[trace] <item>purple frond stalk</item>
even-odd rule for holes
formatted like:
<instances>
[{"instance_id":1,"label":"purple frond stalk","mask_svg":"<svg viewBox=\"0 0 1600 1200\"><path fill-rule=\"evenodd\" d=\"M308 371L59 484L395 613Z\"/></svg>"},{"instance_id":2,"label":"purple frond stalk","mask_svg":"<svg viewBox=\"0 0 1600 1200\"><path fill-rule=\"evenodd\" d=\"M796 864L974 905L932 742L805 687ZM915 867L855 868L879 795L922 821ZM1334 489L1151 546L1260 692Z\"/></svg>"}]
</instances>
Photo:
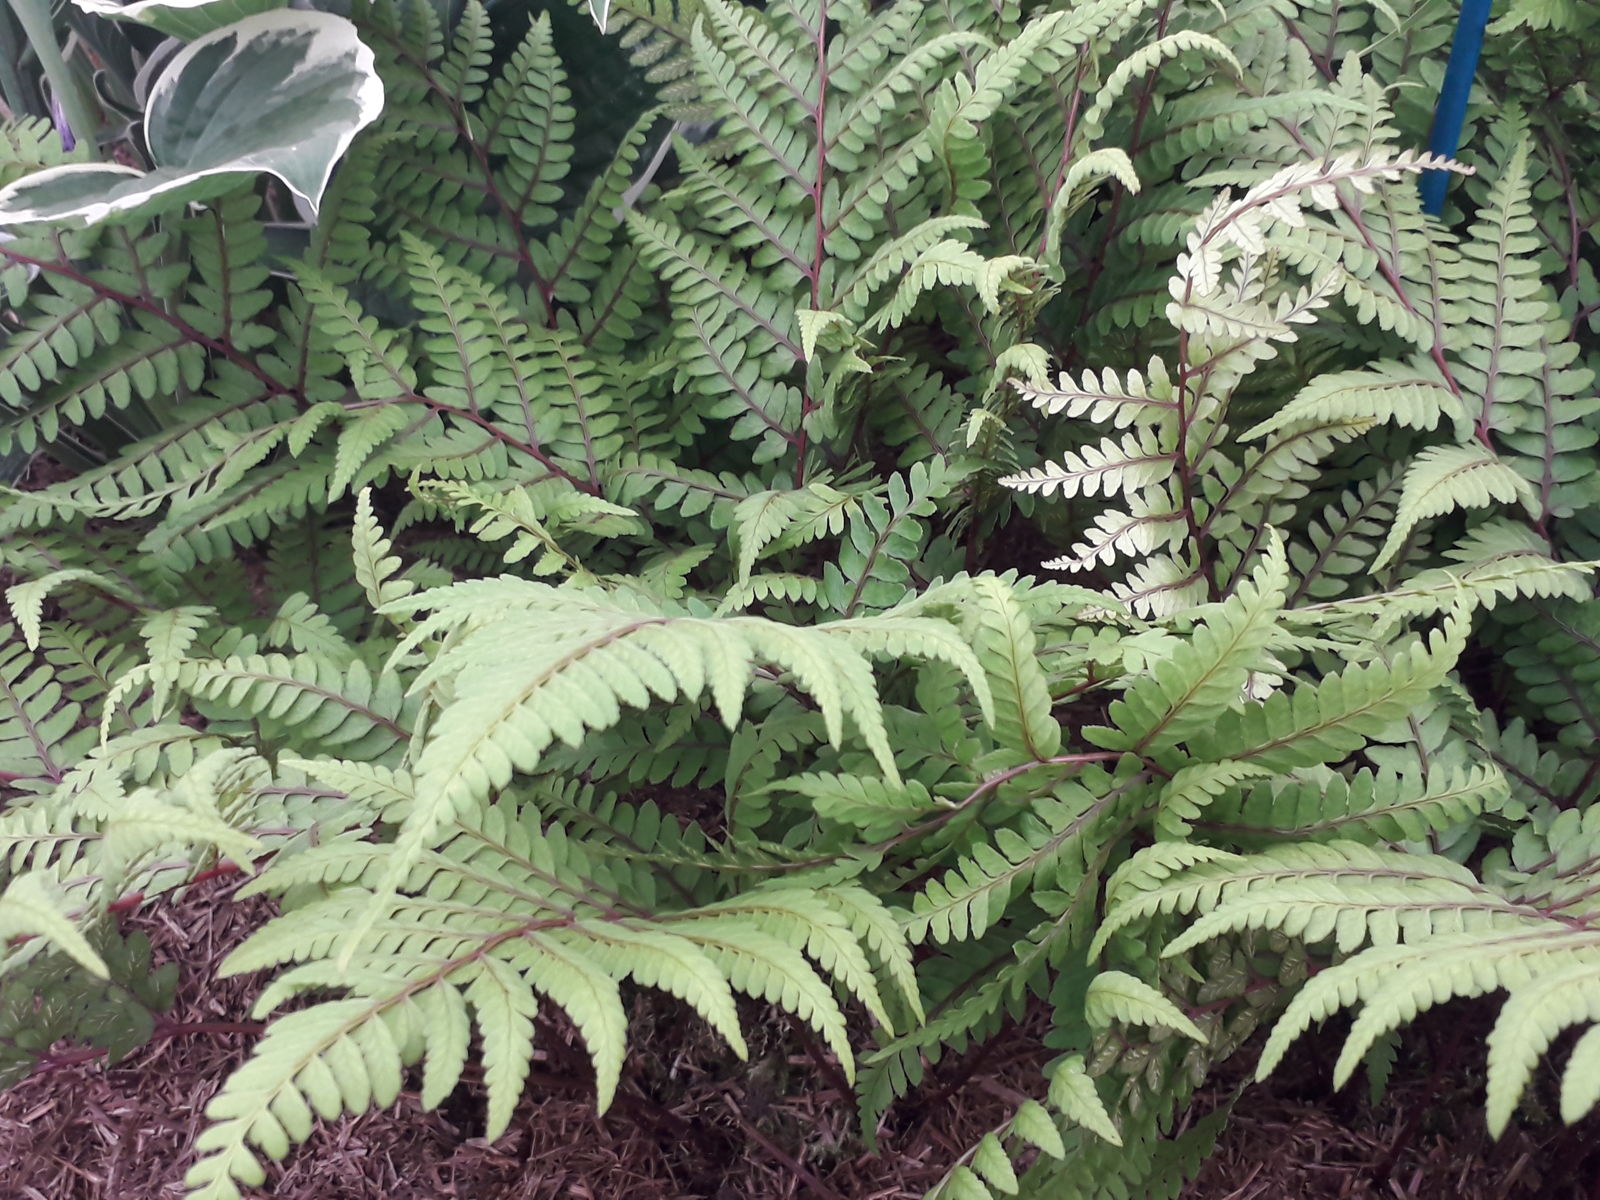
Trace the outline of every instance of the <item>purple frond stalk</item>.
<instances>
[{"instance_id":1,"label":"purple frond stalk","mask_svg":"<svg viewBox=\"0 0 1600 1200\"><path fill-rule=\"evenodd\" d=\"M76 146L76 138L58 98L52 93L50 101L50 109L52 121L61 138L63 150L70 153Z\"/></svg>"}]
</instances>

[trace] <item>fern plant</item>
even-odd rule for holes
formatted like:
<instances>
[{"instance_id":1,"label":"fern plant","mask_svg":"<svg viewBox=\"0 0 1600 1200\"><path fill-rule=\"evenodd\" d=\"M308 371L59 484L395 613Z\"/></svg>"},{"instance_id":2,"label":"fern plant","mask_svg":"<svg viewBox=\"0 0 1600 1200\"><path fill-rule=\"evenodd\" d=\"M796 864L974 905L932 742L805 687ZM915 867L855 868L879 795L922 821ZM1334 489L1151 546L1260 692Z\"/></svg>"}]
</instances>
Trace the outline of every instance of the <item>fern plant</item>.
<instances>
[{"instance_id":1,"label":"fern plant","mask_svg":"<svg viewBox=\"0 0 1600 1200\"><path fill-rule=\"evenodd\" d=\"M1432 638L1391 637L1387 656L1277 692L1252 677L1277 678L1289 560L1274 543L1254 579L1228 600L1169 628L1108 610L1105 595L990 576L954 577L879 613L800 627L647 596L637 584L548 584L505 576L420 590L406 576L363 496L354 533L355 576L392 633L373 635L396 691L375 690L361 656L303 599L266 628L318 639L316 651L263 655L252 634L218 633L209 614L162 614L149 620L151 655L117 680L105 712L137 694L156 723L109 740L51 793L5 814L15 876L68 931L109 907L184 882L200 863L271 861L245 889L282 895L286 909L223 964L227 973L284 967L257 1004L265 1016L296 996L315 1000L280 1017L215 1100L190 1180L198 1195L236 1195L325 1115L393 1101L407 1065L420 1063L429 1104L454 1088L474 1026L487 1056L491 1132L502 1128L524 1080L539 997L568 1011L590 1049L602 1106L615 1086L625 1037L620 983L657 986L687 1002L739 1050L731 989L775 1002L814 1026L848 1073L855 1051L828 980L861 1003L884 1038L861 1081L868 1117L919 1076L925 1058L980 1034L1032 990L1048 984L1077 1014L1052 1039L1070 1053L1049 1072L1049 1109L1025 1108L1001 1135L1050 1149L1068 1137L1130 1147L1116 1168L1136 1180L1193 1156L1157 1136L1171 1090L1144 1108L1106 1099L1074 1034L1142 1023L1208 1046L1186 1069L1190 1079L1248 1026L1207 1030L1162 991L1119 969L1089 979L1071 963L1094 933L1094 902L1142 828L1178 847L1230 784L1341 761L1440 693L1465 634L1458 618ZM1467 778L1383 777L1377 789L1352 782L1348 810L1376 830L1453 822L1504 806L1503 775L1487 764ZM666 816L634 790L665 768L702 787L720 781L728 834ZM1064 743L1051 691L1086 676L1120 697L1084 746ZM1356 661L1373 645L1361 631L1316 637ZM666 726L625 724L625 710L669 704ZM673 744L692 727L713 753L686 761ZM1105 1158L1063 1156L1061 1184ZM943 948L930 967L913 968L912 942ZM205 714L203 734L171 719L186 710ZM1000 1172L992 1146L973 1162ZM880 687L869 659L891 663ZM1236 708L1251 685L1267 697Z\"/></svg>"},{"instance_id":2,"label":"fern plant","mask_svg":"<svg viewBox=\"0 0 1600 1200\"><path fill-rule=\"evenodd\" d=\"M658 201L638 173L654 118L644 119L574 209L562 196L575 124L547 20L538 20L492 84L490 25L476 6L448 36L431 14L386 5L354 15L385 76L386 116L333 185L307 252L293 263L271 258L255 200L240 194L212 213L87 234L82 243L25 237L7 246L9 290L28 332L13 340L0 395L15 410L0 438L27 452L85 440L109 461L7 504L8 530L50 521L158 517L147 544L177 570L219 561L302 513L419 469L504 490L542 482L638 510L656 525L725 528L739 502L757 493L827 486L880 444L903 464L992 447L1003 432L982 420L964 433L973 396L995 396L1011 371L1040 377L1045 353L1029 338L1050 293L1055 229L1104 177L1126 174L1116 152L1092 153L1093 125L1072 132L1061 157L1081 164L1027 199L1037 218L983 211L1004 107L1077 55L1086 66L1138 16L1108 3L993 25L982 7L931 19L920 6L783 7L762 15L719 3L707 7L685 50L717 137L700 147L676 143L680 182ZM949 361L926 333L955 320L986 348L982 360ZM178 406L159 428L114 429L158 398ZM984 467L942 506L995 498ZM975 565L991 516L972 508L966 566ZM1096 111L1111 108L1133 79L1126 70L1104 80ZM775 129L803 131L774 159ZM1191 37L1161 54L1201 46L1226 59L1221 48ZM391 326L414 313L423 323L417 336ZM280 307L272 272L293 276Z\"/></svg>"},{"instance_id":3,"label":"fern plant","mask_svg":"<svg viewBox=\"0 0 1600 1200\"><path fill-rule=\"evenodd\" d=\"M1558 143L1545 123L1505 107L1444 225L1421 215L1415 176L1466 167L1423 157L1409 90L1440 41L1441 6L892 3L617 0L609 20L661 93L596 177L576 184L580 119L543 16L507 44L475 2L447 27L433 5L382 1L350 14L385 83L384 119L352 145L306 242L289 242L257 189L90 230L26 230L5 242L0 446L63 465L63 476L3 494L0 557L12 619L0 655L4 959L0 1013L101 1014L115 996L118 1053L162 994L132 986L142 956L117 957L116 915L203 877L240 874L281 908L222 968L263 976L264 1038L212 1102L188 1183L196 1196L237 1197L324 1118L392 1103L413 1069L430 1106L453 1091L477 1040L494 1137L525 1087L540 1004L568 1014L589 1052L601 1108L619 1087L635 990L666 991L741 1053L741 996L792 1014L854 1080L868 1141L892 1102L1029 1011L1049 1010L1045 1061L1029 1099L954 1162L932 1195L1175 1195L1228 1117L1174 1127L1205 1074L1276 1017L1263 1070L1308 1023L1344 1004L1364 1006L1338 1078L1425 1002L1499 985L1512 992L1491 1047L1497 1129L1552 1036L1584 1021L1593 791L1592 446L1582 227L1551 232L1587 193L1535 183ZM1563 1115L1592 1108L1586 1032ZM102 1016L65 1015L39 1029L105 1040ZM5 1032L21 1074L39 1040ZM10 172L39 167L22 128ZM1033 579L1037 541L1061 547ZM696 799L666 812L663 785Z\"/></svg>"},{"instance_id":4,"label":"fern plant","mask_svg":"<svg viewBox=\"0 0 1600 1200\"><path fill-rule=\"evenodd\" d=\"M1589 612L1593 592L1553 529L1587 507L1593 383L1532 254L1527 141L1514 113L1495 135L1508 156L1461 242L1426 227L1408 189L1373 187L1373 180L1441 166L1398 152L1380 94L1352 61L1336 87L1373 117L1324 134L1322 158L1234 176L1252 182L1237 198L1226 192L1199 214L1168 289L1174 360L1153 359L1144 371L1067 374L1057 388L1018 387L1046 413L1089 418L1124 431L1005 481L1030 493L1071 497L1124 492L1127 506L1101 510L1057 567L1079 571L1140 557L1113 592L1140 613L1174 615L1259 595L1259 563L1272 558L1270 526L1303 523L1335 464L1336 501L1291 542L1277 649L1392 674L1404 661L1390 640L1399 626L1465 601L1502 609L1516 641L1529 637L1527 616ZM1584 857L1518 855L1540 877L1527 894L1488 868L1482 882L1464 866L1490 811L1515 828L1537 810L1581 823L1592 797L1592 772L1558 796L1539 794L1545 765L1506 776L1493 739L1461 740L1478 718L1462 691L1411 711L1404 732L1374 713L1392 749L1366 748L1371 767L1328 774L1339 739L1302 759L1301 737L1316 746L1328 699L1348 700L1353 667L1313 688L1274 693L1201 734L1177 767L1154 845L1134 856L1108 885L1109 910L1091 951L1142 963L1145 978L1175 978L1147 949L1153 935L1171 959L1222 935L1245 947L1263 931L1336 953L1338 960L1296 991L1259 1064L1264 1077L1308 1023L1350 1004L1361 1009L1334 1078L1341 1085L1381 1039L1434 1002L1506 987L1512 995L1490 1041L1489 1123L1503 1130L1540 1054L1563 1027L1586 1020L1583 917L1522 898L1585 893L1592 875ZM1412 356L1315 376L1239 435L1228 418L1254 401L1252 376L1339 303L1412 343ZM1538 715L1580 740L1586 673L1567 659L1562 707L1548 688ZM1569 1067L1561 1115L1574 1121L1593 1106L1582 1056ZM1293 633L1366 630L1365 652L1299 645ZM1382 459L1339 450L1386 423L1407 431L1384 438ZM1170 656L1167 698L1199 686ZM1176 978L1215 978L1215 959ZM1186 930L1167 916L1201 913Z\"/></svg>"}]
</instances>

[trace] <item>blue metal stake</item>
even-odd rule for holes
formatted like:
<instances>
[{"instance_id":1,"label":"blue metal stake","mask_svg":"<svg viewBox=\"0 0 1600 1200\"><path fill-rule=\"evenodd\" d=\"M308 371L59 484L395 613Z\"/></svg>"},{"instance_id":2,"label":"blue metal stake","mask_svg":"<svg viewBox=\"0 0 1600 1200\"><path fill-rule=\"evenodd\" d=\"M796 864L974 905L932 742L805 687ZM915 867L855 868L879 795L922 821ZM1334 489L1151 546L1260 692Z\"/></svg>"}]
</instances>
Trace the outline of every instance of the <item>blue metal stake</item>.
<instances>
[{"instance_id":1,"label":"blue metal stake","mask_svg":"<svg viewBox=\"0 0 1600 1200\"><path fill-rule=\"evenodd\" d=\"M1428 149L1433 154L1448 157L1456 155L1491 7L1492 0L1463 0L1462 5L1430 136ZM1420 188L1424 211L1434 215L1441 212L1451 172L1435 170L1423 173Z\"/></svg>"}]
</instances>

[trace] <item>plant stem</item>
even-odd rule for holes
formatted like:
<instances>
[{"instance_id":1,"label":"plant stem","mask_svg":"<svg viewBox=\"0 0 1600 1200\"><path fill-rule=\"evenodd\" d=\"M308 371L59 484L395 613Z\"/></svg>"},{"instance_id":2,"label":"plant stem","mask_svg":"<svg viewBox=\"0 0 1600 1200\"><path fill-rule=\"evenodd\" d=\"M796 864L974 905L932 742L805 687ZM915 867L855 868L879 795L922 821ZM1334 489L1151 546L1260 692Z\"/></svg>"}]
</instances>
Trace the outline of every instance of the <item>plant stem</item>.
<instances>
[{"instance_id":1,"label":"plant stem","mask_svg":"<svg viewBox=\"0 0 1600 1200\"><path fill-rule=\"evenodd\" d=\"M93 106L83 92L65 59L55 35L49 0L10 0L10 5L25 36L38 58L56 101L65 115L75 139L86 148L90 158L98 162L100 156L97 138L100 124Z\"/></svg>"},{"instance_id":2,"label":"plant stem","mask_svg":"<svg viewBox=\"0 0 1600 1200\"><path fill-rule=\"evenodd\" d=\"M7 16L5 8L0 8L0 96L7 109L6 118L12 120L21 119L34 114L27 102L28 96L17 67L23 56L23 42L21 32Z\"/></svg>"},{"instance_id":3,"label":"plant stem","mask_svg":"<svg viewBox=\"0 0 1600 1200\"><path fill-rule=\"evenodd\" d=\"M150 1040L213 1034L241 1034L259 1036L265 1028L263 1022L251 1021L240 1022L218 1021L189 1024L158 1022ZM40 1057L32 1074L35 1076L96 1059L109 1053L107 1047L91 1046Z\"/></svg>"}]
</instances>

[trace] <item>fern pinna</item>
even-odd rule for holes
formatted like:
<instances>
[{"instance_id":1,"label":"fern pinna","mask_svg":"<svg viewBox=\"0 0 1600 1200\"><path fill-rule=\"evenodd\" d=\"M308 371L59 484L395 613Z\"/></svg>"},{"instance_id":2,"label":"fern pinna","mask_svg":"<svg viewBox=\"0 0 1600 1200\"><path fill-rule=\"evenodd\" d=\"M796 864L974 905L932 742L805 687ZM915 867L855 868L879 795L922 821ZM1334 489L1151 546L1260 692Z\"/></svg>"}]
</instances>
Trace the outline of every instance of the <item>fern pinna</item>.
<instances>
[{"instance_id":1,"label":"fern pinna","mask_svg":"<svg viewBox=\"0 0 1600 1200\"><path fill-rule=\"evenodd\" d=\"M1229 1115L1173 1127L1205 1073L1275 1019L1262 1071L1315 1019L1360 1005L1338 1080L1429 1002L1503 987L1509 994L1490 1047L1490 1121L1502 1126L1552 1037L1589 1019L1595 696L1591 399L1582 181L1538 182L1564 144L1544 115L1499 106L1447 225L1424 217L1413 193L1420 137L1412 87L1443 27L1438 6L781 2L617 0L612 24L661 92L595 174L547 17L504 44L475 2L448 28L430 4L362 3L352 15L385 76L385 117L352 146L310 230L289 223L272 189L91 230L20 228L0 246L8 313L0 364L0 454L56 464L0 504L10 626L0 656L4 964L0 1072L25 1073L44 1031L128 1049L170 995L114 917L204 875L244 870L281 908L223 967L263 975L267 1035L213 1101L188 1181L196 1196L239 1196L324 1118L393 1102L412 1070L435 1105L482 1059L491 1137L524 1091L539 1012L566 1012L588 1050L602 1108L620 1083L637 989L666 991L742 1054L741 997L791 1013L855 1081L866 1140L892 1102L1018 1017L1049 1013L1034 1091L952 1163L933 1196L1173 1194ZM61 158L39 127L15 126L0 179ZM1565 1070L1567 1120L1592 1108L1589 1031ZM1013 536L1060 546L1039 579ZM662 784L705 801L693 817L663 810Z\"/></svg>"}]
</instances>

